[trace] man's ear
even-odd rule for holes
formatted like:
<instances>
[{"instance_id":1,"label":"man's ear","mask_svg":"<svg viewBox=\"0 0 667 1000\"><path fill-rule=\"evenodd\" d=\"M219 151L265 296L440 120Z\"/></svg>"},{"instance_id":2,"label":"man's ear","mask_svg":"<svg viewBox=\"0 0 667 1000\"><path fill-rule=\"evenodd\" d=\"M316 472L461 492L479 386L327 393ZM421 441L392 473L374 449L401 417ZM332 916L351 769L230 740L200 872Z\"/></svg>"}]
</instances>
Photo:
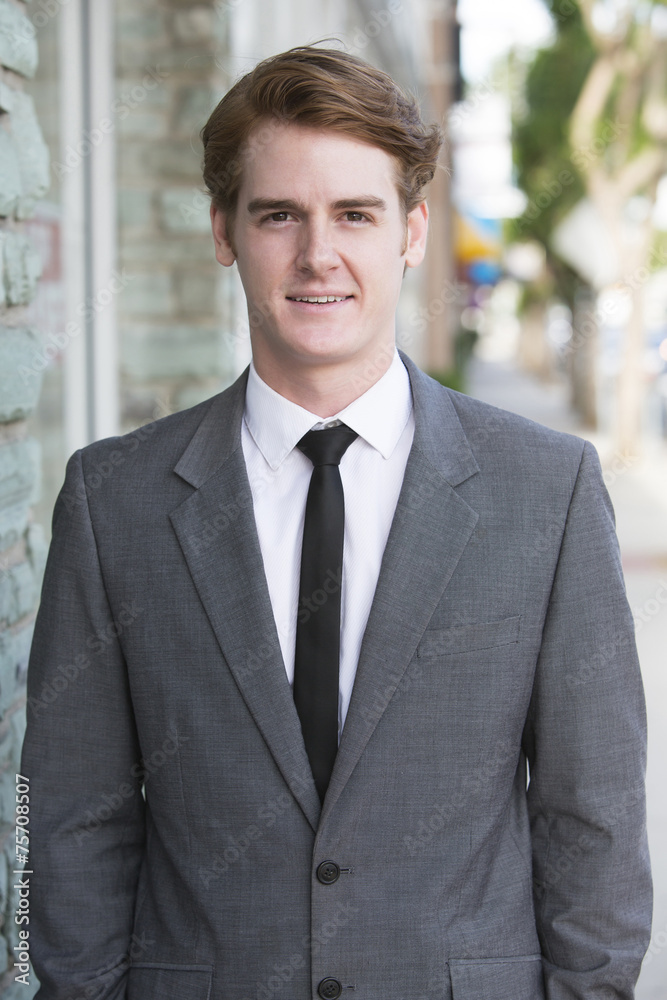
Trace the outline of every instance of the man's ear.
<instances>
[{"instance_id":1,"label":"man's ear","mask_svg":"<svg viewBox=\"0 0 667 1000\"><path fill-rule=\"evenodd\" d=\"M236 259L236 255L229 237L227 227L227 219L224 213L212 203L210 211L212 229L214 240L216 257L219 263L227 267L231 266Z\"/></svg>"},{"instance_id":2,"label":"man's ear","mask_svg":"<svg viewBox=\"0 0 667 1000\"><path fill-rule=\"evenodd\" d=\"M405 267L416 267L421 263L425 255L429 213L427 203L424 201L415 207L407 216L407 247L405 257Z\"/></svg>"}]
</instances>

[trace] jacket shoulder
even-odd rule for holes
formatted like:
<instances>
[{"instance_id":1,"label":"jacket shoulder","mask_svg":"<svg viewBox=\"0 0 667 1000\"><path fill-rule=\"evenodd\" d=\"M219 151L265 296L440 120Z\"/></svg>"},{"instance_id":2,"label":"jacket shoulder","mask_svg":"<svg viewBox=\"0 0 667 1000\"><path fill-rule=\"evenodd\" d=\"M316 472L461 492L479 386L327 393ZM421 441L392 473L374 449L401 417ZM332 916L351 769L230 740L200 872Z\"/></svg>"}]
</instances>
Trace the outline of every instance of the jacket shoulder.
<instances>
[{"instance_id":1,"label":"jacket shoulder","mask_svg":"<svg viewBox=\"0 0 667 1000\"><path fill-rule=\"evenodd\" d=\"M506 461L513 457L524 461L554 463L567 466L573 464L578 467L586 447L595 453L593 446L577 435L552 429L523 416L497 407L475 398L443 387L443 391L447 392L472 449L478 459L488 453L502 456Z\"/></svg>"},{"instance_id":2,"label":"jacket shoulder","mask_svg":"<svg viewBox=\"0 0 667 1000\"><path fill-rule=\"evenodd\" d=\"M149 441L162 450L172 448L175 454L185 446L194 433L213 403L216 397L212 397L192 407L151 421L123 434L97 440L81 449L81 456L84 468L92 462L104 460L117 449L124 454L130 454L138 450L140 445Z\"/></svg>"},{"instance_id":3,"label":"jacket shoulder","mask_svg":"<svg viewBox=\"0 0 667 1000\"><path fill-rule=\"evenodd\" d=\"M416 414L425 430L426 447L434 454L471 454L481 471L493 469L500 475L539 475L541 469L553 474L572 472L576 474L585 451L595 455L594 447L578 436L550 429L534 421L444 386L419 369L409 357L400 353L411 379ZM467 459L463 464L469 467L470 463Z\"/></svg>"},{"instance_id":4,"label":"jacket shoulder","mask_svg":"<svg viewBox=\"0 0 667 1000\"><path fill-rule=\"evenodd\" d=\"M88 474L101 464L110 463L115 466L124 466L141 480L161 471L172 470L198 433L202 433L205 439L217 438L219 442L230 441L239 430L245 392L245 371L234 384L221 392L192 407L166 416L141 426L125 434L99 440L83 448L80 453L84 473Z\"/></svg>"}]
</instances>

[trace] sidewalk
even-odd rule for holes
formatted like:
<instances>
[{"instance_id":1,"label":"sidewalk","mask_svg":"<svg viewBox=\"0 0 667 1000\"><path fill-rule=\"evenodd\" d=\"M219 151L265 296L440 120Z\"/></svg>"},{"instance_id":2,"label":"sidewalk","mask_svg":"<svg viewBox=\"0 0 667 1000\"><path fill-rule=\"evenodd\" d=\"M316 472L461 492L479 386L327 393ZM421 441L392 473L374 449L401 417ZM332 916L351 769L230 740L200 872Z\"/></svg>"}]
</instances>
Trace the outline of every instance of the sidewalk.
<instances>
[{"instance_id":1,"label":"sidewalk","mask_svg":"<svg viewBox=\"0 0 667 1000\"><path fill-rule=\"evenodd\" d=\"M665 794L664 766L667 759L667 671L664 666L667 647L667 448L655 449L641 459L627 460L615 455L609 439L582 429L569 411L567 386L563 383L545 384L519 371L512 364L483 361L474 357L470 367L468 382L469 394L502 408L510 410L558 430L576 434L591 440L600 454L605 480L614 505L629 599L637 625L637 640L646 694L649 726L648 787L648 826L654 877L655 904L652 941L637 988L636 1000L667 1000L667 798Z\"/></svg>"}]
</instances>

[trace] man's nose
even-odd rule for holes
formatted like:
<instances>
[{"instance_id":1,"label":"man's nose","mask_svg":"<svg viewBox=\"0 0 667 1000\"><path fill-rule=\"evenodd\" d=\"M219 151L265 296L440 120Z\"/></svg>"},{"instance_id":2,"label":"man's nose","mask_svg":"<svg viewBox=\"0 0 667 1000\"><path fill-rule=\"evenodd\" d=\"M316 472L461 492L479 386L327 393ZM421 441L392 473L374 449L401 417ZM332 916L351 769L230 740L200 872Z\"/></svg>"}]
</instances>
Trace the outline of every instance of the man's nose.
<instances>
[{"instance_id":1,"label":"man's nose","mask_svg":"<svg viewBox=\"0 0 667 1000\"><path fill-rule=\"evenodd\" d=\"M339 259L333 240L333 235L326 224L312 222L303 227L300 249L297 260L297 267L315 274L321 273L337 266Z\"/></svg>"}]
</instances>

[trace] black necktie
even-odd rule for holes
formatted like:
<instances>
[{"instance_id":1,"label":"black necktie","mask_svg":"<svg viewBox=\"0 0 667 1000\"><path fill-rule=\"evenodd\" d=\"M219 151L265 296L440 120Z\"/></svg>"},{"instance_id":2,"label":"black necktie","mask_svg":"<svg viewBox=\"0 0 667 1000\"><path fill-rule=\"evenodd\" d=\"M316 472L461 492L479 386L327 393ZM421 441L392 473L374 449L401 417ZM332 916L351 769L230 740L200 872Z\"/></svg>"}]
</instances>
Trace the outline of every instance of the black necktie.
<instances>
[{"instance_id":1,"label":"black necktie","mask_svg":"<svg viewBox=\"0 0 667 1000\"><path fill-rule=\"evenodd\" d=\"M293 694L315 783L322 802L326 793L338 747L338 707L341 593L344 527L344 495L338 466L345 451L358 434L343 424L323 430L308 432L296 445L312 462L313 468L306 505L302 553L296 638L294 683Z\"/></svg>"}]
</instances>

